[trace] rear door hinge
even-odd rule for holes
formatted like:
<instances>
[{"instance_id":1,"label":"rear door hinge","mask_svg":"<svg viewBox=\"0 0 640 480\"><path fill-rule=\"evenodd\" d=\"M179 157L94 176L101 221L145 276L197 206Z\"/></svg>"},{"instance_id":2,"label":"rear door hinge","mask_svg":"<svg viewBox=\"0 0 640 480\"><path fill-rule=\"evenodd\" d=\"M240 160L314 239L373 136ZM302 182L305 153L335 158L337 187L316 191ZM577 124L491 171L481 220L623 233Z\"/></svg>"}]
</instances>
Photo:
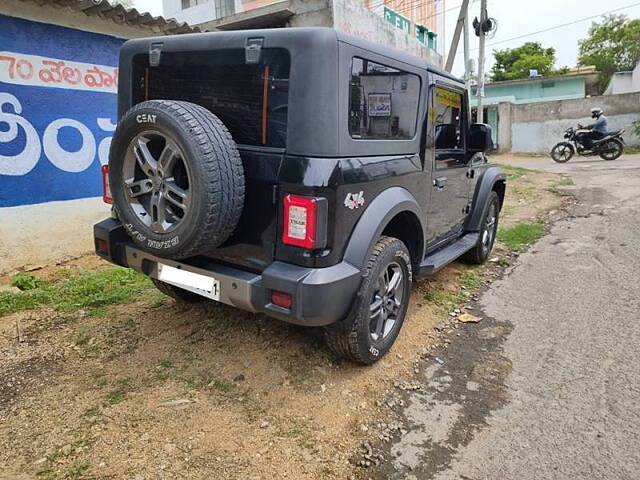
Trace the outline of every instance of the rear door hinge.
<instances>
[{"instance_id":1,"label":"rear door hinge","mask_svg":"<svg viewBox=\"0 0 640 480\"><path fill-rule=\"evenodd\" d=\"M149 48L149 65L152 67L156 67L160 65L161 56L162 50L164 43L162 42L152 42Z\"/></svg>"},{"instance_id":2,"label":"rear door hinge","mask_svg":"<svg viewBox=\"0 0 640 480\"><path fill-rule=\"evenodd\" d=\"M258 64L261 59L261 50L264 42L264 38L249 38L246 43L245 50L245 60L246 64Z\"/></svg>"},{"instance_id":3,"label":"rear door hinge","mask_svg":"<svg viewBox=\"0 0 640 480\"><path fill-rule=\"evenodd\" d=\"M273 185L272 192L272 202L274 205L277 204L278 200L278 187L277 185Z\"/></svg>"}]
</instances>

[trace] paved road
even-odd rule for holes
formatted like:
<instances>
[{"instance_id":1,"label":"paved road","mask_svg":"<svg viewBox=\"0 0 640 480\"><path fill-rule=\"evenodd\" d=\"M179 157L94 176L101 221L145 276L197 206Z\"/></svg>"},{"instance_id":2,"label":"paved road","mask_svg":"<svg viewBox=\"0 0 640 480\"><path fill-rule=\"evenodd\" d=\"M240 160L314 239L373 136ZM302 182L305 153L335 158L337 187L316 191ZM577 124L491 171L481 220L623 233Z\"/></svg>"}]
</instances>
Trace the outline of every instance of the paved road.
<instances>
[{"instance_id":1,"label":"paved road","mask_svg":"<svg viewBox=\"0 0 640 480\"><path fill-rule=\"evenodd\" d=\"M392 478L452 480L511 479L640 479L640 156L628 156L614 163L581 160L558 166L548 160L524 159L512 162L518 165L564 173L573 179L579 204L572 208L571 216L554 224L551 233L520 257L512 273L492 285L479 302L486 319L477 326L451 332L452 341L441 366L434 362L424 373L430 385L426 392L407 394L403 416L410 427L408 434L397 440L388 453L394 460L379 475Z\"/></svg>"}]
</instances>

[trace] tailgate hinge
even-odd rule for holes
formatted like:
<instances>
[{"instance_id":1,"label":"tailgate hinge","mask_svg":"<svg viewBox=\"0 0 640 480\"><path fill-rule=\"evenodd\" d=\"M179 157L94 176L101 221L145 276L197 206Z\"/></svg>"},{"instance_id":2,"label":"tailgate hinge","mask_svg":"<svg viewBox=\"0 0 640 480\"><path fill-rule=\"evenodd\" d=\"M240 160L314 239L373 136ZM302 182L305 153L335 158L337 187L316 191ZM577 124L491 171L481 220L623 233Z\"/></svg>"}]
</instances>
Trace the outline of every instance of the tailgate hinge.
<instances>
[{"instance_id":1,"label":"tailgate hinge","mask_svg":"<svg viewBox=\"0 0 640 480\"><path fill-rule=\"evenodd\" d=\"M261 57L261 50L264 42L264 38L249 38L246 43L245 50L245 60L246 64L259 64Z\"/></svg>"},{"instance_id":2,"label":"tailgate hinge","mask_svg":"<svg viewBox=\"0 0 640 480\"><path fill-rule=\"evenodd\" d=\"M164 44L163 42L152 42L149 48L149 65L152 67L156 67L160 65L161 56L162 48Z\"/></svg>"}]
</instances>

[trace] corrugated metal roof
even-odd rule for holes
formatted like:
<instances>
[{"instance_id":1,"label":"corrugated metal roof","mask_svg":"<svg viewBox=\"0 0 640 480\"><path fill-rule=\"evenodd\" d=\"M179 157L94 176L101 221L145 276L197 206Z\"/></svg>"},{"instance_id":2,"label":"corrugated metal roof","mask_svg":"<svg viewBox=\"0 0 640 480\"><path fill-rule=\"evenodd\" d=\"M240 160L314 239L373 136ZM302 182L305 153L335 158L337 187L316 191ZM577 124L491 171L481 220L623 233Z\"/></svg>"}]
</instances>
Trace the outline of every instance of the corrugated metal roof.
<instances>
[{"instance_id":1,"label":"corrugated metal roof","mask_svg":"<svg viewBox=\"0 0 640 480\"><path fill-rule=\"evenodd\" d=\"M103 19L112 21L117 24L128 25L137 28L145 29L151 32L169 35L174 34L193 33L202 31L200 27L190 25L183 22L179 22L174 19L166 19L160 16L156 17L147 12L143 13L134 8L128 9L120 5L114 5L106 0L22 0L20 1L35 3L40 6L50 6L56 8L70 8L77 11L81 11L88 16L97 16Z\"/></svg>"}]
</instances>

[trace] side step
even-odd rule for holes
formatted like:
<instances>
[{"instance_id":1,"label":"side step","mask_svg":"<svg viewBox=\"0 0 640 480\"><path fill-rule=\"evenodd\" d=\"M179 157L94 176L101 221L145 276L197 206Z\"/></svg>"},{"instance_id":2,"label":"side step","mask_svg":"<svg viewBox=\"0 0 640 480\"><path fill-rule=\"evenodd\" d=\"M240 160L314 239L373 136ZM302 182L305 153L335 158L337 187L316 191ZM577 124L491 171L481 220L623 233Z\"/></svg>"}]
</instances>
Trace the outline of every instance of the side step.
<instances>
[{"instance_id":1,"label":"side step","mask_svg":"<svg viewBox=\"0 0 640 480\"><path fill-rule=\"evenodd\" d=\"M425 276L432 275L473 248L476 244L479 237L479 233L468 233L453 243L442 249L435 252L424 259L420 266L418 276Z\"/></svg>"}]
</instances>

